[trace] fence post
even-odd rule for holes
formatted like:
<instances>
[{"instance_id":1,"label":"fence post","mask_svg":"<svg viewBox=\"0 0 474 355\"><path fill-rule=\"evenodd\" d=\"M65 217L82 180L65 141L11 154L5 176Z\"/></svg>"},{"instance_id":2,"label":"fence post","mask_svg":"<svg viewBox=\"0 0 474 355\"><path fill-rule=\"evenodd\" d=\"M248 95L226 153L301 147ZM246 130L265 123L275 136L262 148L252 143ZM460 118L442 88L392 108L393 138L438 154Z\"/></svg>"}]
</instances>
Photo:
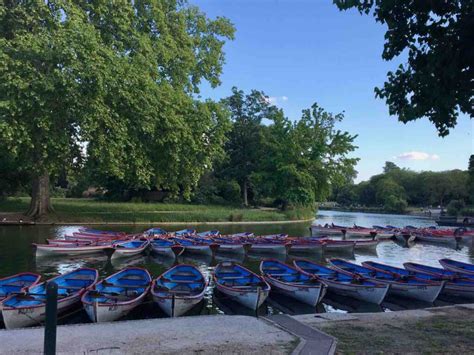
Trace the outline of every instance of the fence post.
<instances>
[{"instance_id":1,"label":"fence post","mask_svg":"<svg viewBox=\"0 0 474 355\"><path fill-rule=\"evenodd\" d=\"M56 341L57 319L57 299L58 287L56 283L52 282L48 282L46 288L46 315L45 320L44 343L44 355L52 355L56 354Z\"/></svg>"}]
</instances>

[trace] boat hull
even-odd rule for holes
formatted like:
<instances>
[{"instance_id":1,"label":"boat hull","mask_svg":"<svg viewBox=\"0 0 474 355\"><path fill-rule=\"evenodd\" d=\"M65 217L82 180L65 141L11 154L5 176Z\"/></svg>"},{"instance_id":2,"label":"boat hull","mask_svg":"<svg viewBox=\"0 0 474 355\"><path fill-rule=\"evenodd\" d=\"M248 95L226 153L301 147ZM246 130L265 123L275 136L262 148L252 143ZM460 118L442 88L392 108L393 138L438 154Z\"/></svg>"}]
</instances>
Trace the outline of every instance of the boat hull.
<instances>
[{"instance_id":1,"label":"boat hull","mask_svg":"<svg viewBox=\"0 0 474 355\"><path fill-rule=\"evenodd\" d=\"M243 244L219 244L219 246L217 250L217 252L222 253L236 254L243 255L245 254L245 249Z\"/></svg>"},{"instance_id":2,"label":"boat hull","mask_svg":"<svg viewBox=\"0 0 474 355\"><path fill-rule=\"evenodd\" d=\"M90 319L94 322L111 322L121 318L125 316L142 303L146 295L144 294L137 299L132 302L125 304L114 304L108 305L104 304L100 304L96 302L84 304L84 308Z\"/></svg>"},{"instance_id":3,"label":"boat hull","mask_svg":"<svg viewBox=\"0 0 474 355\"><path fill-rule=\"evenodd\" d=\"M183 315L189 311L195 306L200 303L203 298L204 294L199 297L182 297L173 295L166 297L161 297L153 293L153 300L163 311L167 316L172 317L178 317Z\"/></svg>"},{"instance_id":4,"label":"boat hull","mask_svg":"<svg viewBox=\"0 0 474 355\"><path fill-rule=\"evenodd\" d=\"M144 253L148 246L148 244L146 244L142 247L138 248L113 248L115 249L111 257L111 259L116 259L129 257L138 255Z\"/></svg>"},{"instance_id":5,"label":"boat hull","mask_svg":"<svg viewBox=\"0 0 474 355\"><path fill-rule=\"evenodd\" d=\"M44 246L36 245L36 256L39 257L59 255L75 255L94 254L103 253L107 249L111 249L111 246L76 246L72 247L62 246Z\"/></svg>"},{"instance_id":6,"label":"boat hull","mask_svg":"<svg viewBox=\"0 0 474 355\"><path fill-rule=\"evenodd\" d=\"M385 298L389 290L390 285L385 285L381 287L368 286L347 284L338 282L334 282L326 279L323 280L328 286L329 291L342 296L349 297L362 301L377 304L381 304Z\"/></svg>"},{"instance_id":7,"label":"boat hull","mask_svg":"<svg viewBox=\"0 0 474 355\"><path fill-rule=\"evenodd\" d=\"M270 290L266 290L261 287L257 287L257 288L250 291L244 290L240 290L235 288L227 287L217 284L217 288L220 292L224 294L233 300L252 310L257 310L265 301L268 298Z\"/></svg>"},{"instance_id":8,"label":"boat hull","mask_svg":"<svg viewBox=\"0 0 474 355\"><path fill-rule=\"evenodd\" d=\"M311 285L299 285L295 283L286 283L271 277L265 277L265 279L270 285L273 291L286 295L311 306L316 306L324 296L326 292L326 285L320 282L319 284Z\"/></svg>"},{"instance_id":9,"label":"boat hull","mask_svg":"<svg viewBox=\"0 0 474 355\"><path fill-rule=\"evenodd\" d=\"M2 313L3 319L6 329L13 329L36 325L40 325L45 319L46 304L37 306L16 308L6 306L2 307ZM81 295L75 295L75 296L62 300L58 300L57 310L58 314L62 313L80 302Z\"/></svg>"},{"instance_id":10,"label":"boat hull","mask_svg":"<svg viewBox=\"0 0 474 355\"><path fill-rule=\"evenodd\" d=\"M267 254L271 254L286 255L287 253L287 246L283 244L251 244L249 248L249 252L256 253Z\"/></svg>"}]
</instances>

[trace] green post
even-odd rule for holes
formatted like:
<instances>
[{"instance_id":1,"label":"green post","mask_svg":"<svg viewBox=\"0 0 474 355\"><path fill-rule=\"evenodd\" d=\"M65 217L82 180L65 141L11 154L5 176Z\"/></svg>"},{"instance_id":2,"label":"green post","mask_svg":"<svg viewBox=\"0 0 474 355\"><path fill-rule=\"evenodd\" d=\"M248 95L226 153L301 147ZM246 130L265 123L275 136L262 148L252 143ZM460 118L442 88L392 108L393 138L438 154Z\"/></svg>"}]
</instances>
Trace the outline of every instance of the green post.
<instances>
[{"instance_id":1,"label":"green post","mask_svg":"<svg viewBox=\"0 0 474 355\"><path fill-rule=\"evenodd\" d=\"M58 288L57 284L53 282L48 282L46 289L46 314L45 321L44 344L44 355L56 355L56 345L57 311L57 298Z\"/></svg>"}]
</instances>

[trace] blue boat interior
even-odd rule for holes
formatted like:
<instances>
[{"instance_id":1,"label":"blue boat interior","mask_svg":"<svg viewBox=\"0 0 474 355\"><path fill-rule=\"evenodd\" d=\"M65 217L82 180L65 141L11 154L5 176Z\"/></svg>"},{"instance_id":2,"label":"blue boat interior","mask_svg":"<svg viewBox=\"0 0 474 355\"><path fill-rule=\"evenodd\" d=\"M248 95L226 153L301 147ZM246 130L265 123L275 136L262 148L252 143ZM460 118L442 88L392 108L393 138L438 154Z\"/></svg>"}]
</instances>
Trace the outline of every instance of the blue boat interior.
<instances>
[{"instance_id":1,"label":"blue boat interior","mask_svg":"<svg viewBox=\"0 0 474 355\"><path fill-rule=\"evenodd\" d=\"M348 262L338 259L332 259L330 262L335 266L343 270L354 274L358 274L365 277L372 278L382 281L400 282L404 283L415 284L426 283L419 279L414 278L413 275L396 275L387 271L383 271L373 270L369 268Z\"/></svg>"},{"instance_id":2,"label":"blue boat interior","mask_svg":"<svg viewBox=\"0 0 474 355\"><path fill-rule=\"evenodd\" d=\"M134 240L133 241L129 241L115 246L118 248L126 248L135 249L143 247L143 246L146 242L147 241Z\"/></svg>"},{"instance_id":3,"label":"blue boat interior","mask_svg":"<svg viewBox=\"0 0 474 355\"><path fill-rule=\"evenodd\" d=\"M451 265L461 269L463 269L467 271L473 271L474 273L474 264L470 264L462 262L449 259L443 259L443 263L444 262Z\"/></svg>"},{"instance_id":4,"label":"blue boat interior","mask_svg":"<svg viewBox=\"0 0 474 355\"><path fill-rule=\"evenodd\" d=\"M216 268L215 273L216 278L218 283L228 287L239 288L249 288L253 287L262 286L268 287L257 275L242 267L236 264L232 263L228 265L226 263L222 263Z\"/></svg>"},{"instance_id":5,"label":"blue boat interior","mask_svg":"<svg viewBox=\"0 0 474 355\"><path fill-rule=\"evenodd\" d=\"M151 241L151 244L156 246L159 247L170 247L174 245L175 244L173 241L162 239L155 239Z\"/></svg>"},{"instance_id":6,"label":"blue boat interior","mask_svg":"<svg viewBox=\"0 0 474 355\"><path fill-rule=\"evenodd\" d=\"M24 273L26 274L16 275L0 280L0 298L3 298L7 296L12 293L20 292L22 288L30 286L37 281L38 275L30 273Z\"/></svg>"},{"instance_id":7,"label":"blue boat interior","mask_svg":"<svg viewBox=\"0 0 474 355\"><path fill-rule=\"evenodd\" d=\"M154 291L160 295L165 296L168 294L188 294L190 295L202 292L206 284L203 276L199 270L193 266L189 265L179 265L166 272L156 280L155 288Z\"/></svg>"},{"instance_id":8,"label":"blue boat interior","mask_svg":"<svg viewBox=\"0 0 474 355\"><path fill-rule=\"evenodd\" d=\"M268 275L279 280L290 283L314 283L314 278L311 277L294 268L291 267L281 262L277 261L264 260L261 265L261 269L263 273Z\"/></svg>"},{"instance_id":9,"label":"blue boat interior","mask_svg":"<svg viewBox=\"0 0 474 355\"><path fill-rule=\"evenodd\" d=\"M151 277L145 270L137 268L129 268L123 270L120 272L105 279L97 284L94 290L89 291L86 295L86 301L102 303L116 303L122 301L127 301L143 294L151 282Z\"/></svg>"},{"instance_id":10,"label":"blue boat interior","mask_svg":"<svg viewBox=\"0 0 474 355\"><path fill-rule=\"evenodd\" d=\"M325 280L333 281L348 284L357 284L367 286L372 286L376 284L366 279L354 278L353 276L344 274L337 271L329 268L309 261L303 260L298 260L294 262L298 267L306 272L317 276Z\"/></svg>"},{"instance_id":11,"label":"blue boat interior","mask_svg":"<svg viewBox=\"0 0 474 355\"><path fill-rule=\"evenodd\" d=\"M58 286L58 299L68 297L81 292L87 287L89 287L97 281L97 271L92 269L79 269L60 276L50 281L54 281ZM6 306L18 308L19 307L26 307L44 304L46 300L46 283L43 283L29 288L27 292L24 294L17 295L11 298L4 303Z\"/></svg>"}]
</instances>

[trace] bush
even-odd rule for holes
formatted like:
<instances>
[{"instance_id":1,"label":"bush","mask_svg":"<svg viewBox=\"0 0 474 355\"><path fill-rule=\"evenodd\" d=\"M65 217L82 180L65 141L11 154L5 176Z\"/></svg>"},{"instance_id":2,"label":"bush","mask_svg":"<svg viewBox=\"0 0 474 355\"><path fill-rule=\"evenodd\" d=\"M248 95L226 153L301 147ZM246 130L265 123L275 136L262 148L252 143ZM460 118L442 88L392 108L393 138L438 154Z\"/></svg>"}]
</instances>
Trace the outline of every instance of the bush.
<instances>
[{"instance_id":1,"label":"bush","mask_svg":"<svg viewBox=\"0 0 474 355\"><path fill-rule=\"evenodd\" d=\"M465 202L462 200L451 200L447 206L447 211L448 215L455 216L459 215L461 211L465 206Z\"/></svg>"},{"instance_id":2,"label":"bush","mask_svg":"<svg viewBox=\"0 0 474 355\"><path fill-rule=\"evenodd\" d=\"M393 196L395 195L391 195L385 198L384 210L388 212L391 212L402 213L405 211L408 206L407 202L403 199L399 197Z\"/></svg>"},{"instance_id":3,"label":"bush","mask_svg":"<svg viewBox=\"0 0 474 355\"><path fill-rule=\"evenodd\" d=\"M467 216L474 217L474 207L467 207L462 209L460 214L463 216Z\"/></svg>"}]
</instances>

